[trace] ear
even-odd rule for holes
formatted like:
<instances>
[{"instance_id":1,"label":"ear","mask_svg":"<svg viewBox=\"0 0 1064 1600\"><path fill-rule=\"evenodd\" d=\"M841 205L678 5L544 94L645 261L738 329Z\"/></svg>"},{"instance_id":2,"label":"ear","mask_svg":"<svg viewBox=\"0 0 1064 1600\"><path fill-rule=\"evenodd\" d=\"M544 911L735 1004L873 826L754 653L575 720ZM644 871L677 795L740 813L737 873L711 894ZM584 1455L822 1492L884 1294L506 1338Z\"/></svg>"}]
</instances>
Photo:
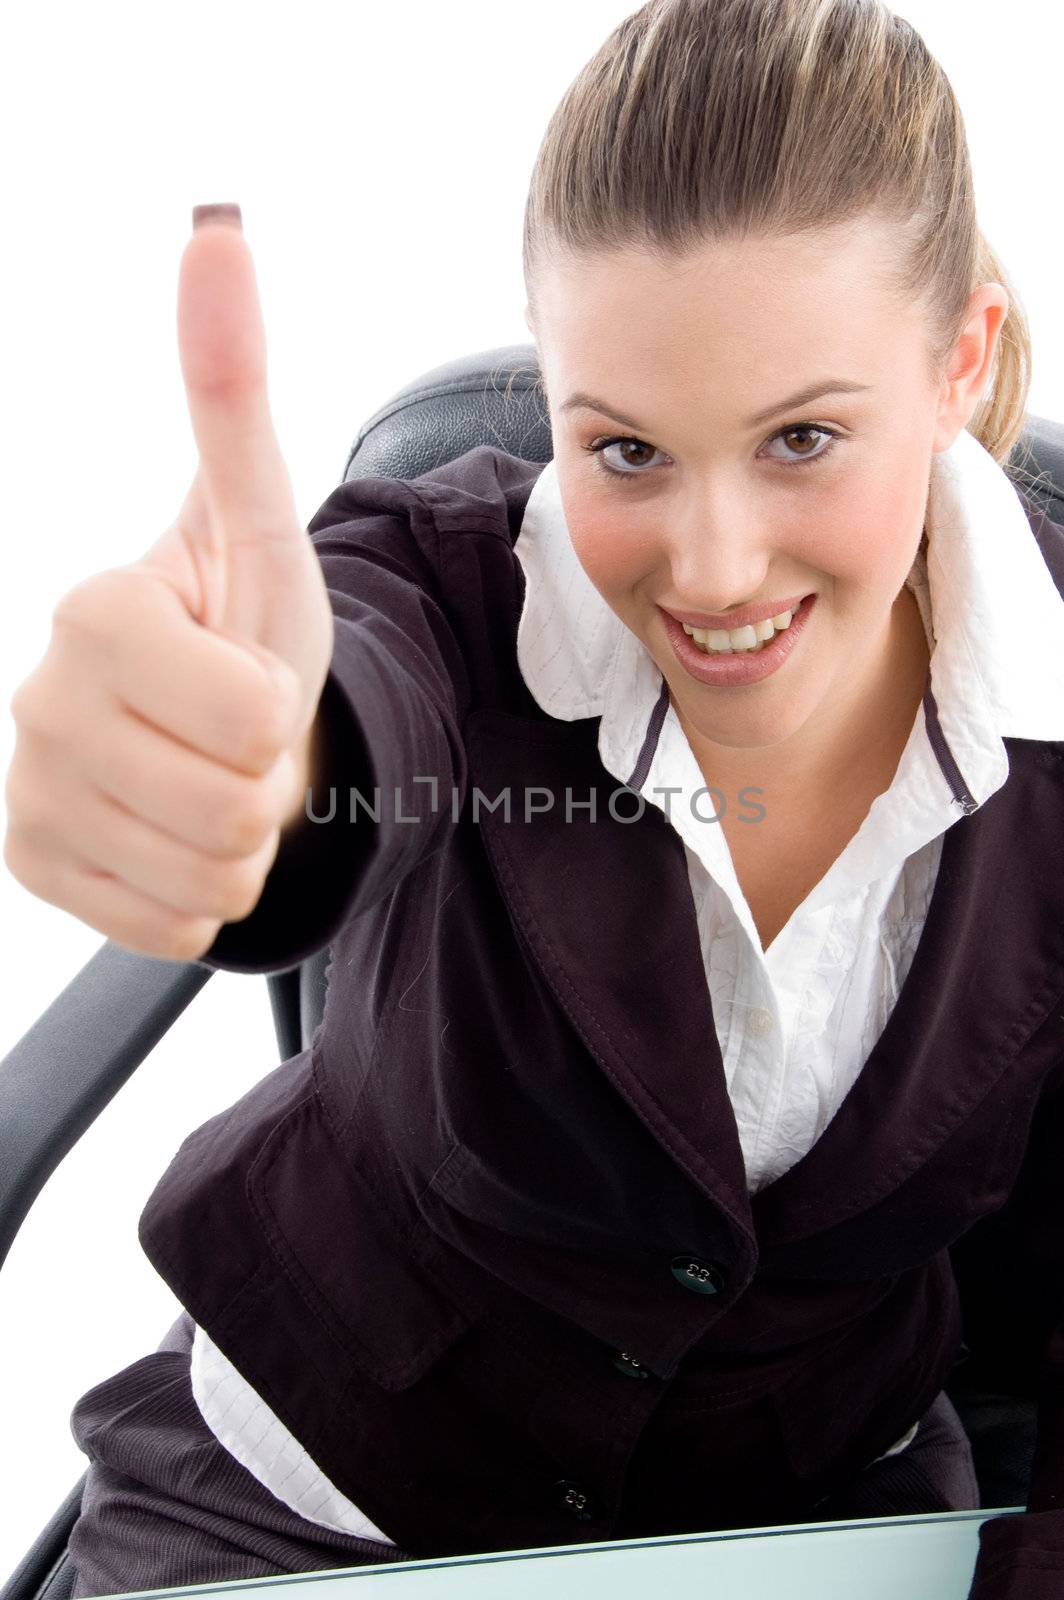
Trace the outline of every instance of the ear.
<instances>
[{"instance_id":1,"label":"ear","mask_svg":"<svg viewBox=\"0 0 1064 1600\"><path fill-rule=\"evenodd\" d=\"M946 450L966 425L982 399L991 373L1000 333L1010 306L1009 294L1001 284L989 283L977 287L970 295L965 321L952 352L940 393L937 423L932 450L937 453Z\"/></svg>"}]
</instances>

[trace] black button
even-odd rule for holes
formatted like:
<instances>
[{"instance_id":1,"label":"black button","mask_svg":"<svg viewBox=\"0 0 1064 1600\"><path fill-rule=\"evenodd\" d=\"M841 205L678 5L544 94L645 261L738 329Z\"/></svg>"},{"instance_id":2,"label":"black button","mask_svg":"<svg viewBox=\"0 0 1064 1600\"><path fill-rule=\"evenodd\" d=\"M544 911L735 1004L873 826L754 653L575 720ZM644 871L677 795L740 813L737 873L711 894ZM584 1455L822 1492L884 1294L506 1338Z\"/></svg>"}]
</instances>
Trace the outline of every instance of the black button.
<instances>
[{"instance_id":1,"label":"black button","mask_svg":"<svg viewBox=\"0 0 1064 1600\"><path fill-rule=\"evenodd\" d=\"M561 1479L554 1484L554 1492L559 1504L578 1520L583 1521L592 1520L595 1514L594 1508L589 1496L577 1483L567 1479Z\"/></svg>"},{"instance_id":2,"label":"black button","mask_svg":"<svg viewBox=\"0 0 1064 1600\"><path fill-rule=\"evenodd\" d=\"M613 1361L614 1368L630 1377L645 1379L650 1376L649 1370L625 1350L617 1353Z\"/></svg>"},{"instance_id":3,"label":"black button","mask_svg":"<svg viewBox=\"0 0 1064 1600\"><path fill-rule=\"evenodd\" d=\"M719 1267L714 1263L702 1260L689 1254L681 1254L673 1257L670 1264L673 1275L685 1288L703 1294L717 1294L723 1289L725 1280Z\"/></svg>"}]
</instances>

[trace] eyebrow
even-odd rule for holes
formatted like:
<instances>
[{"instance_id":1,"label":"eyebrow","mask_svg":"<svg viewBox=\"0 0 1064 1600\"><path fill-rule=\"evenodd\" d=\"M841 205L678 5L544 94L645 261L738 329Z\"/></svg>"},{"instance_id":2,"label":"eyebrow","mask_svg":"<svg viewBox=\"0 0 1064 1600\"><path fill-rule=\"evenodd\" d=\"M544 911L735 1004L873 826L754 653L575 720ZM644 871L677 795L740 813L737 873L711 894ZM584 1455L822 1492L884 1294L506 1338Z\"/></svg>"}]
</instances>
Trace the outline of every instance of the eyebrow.
<instances>
[{"instance_id":1,"label":"eyebrow","mask_svg":"<svg viewBox=\"0 0 1064 1600\"><path fill-rule=\"evenodd\" d=\"M844 379L830 378L805 387L796 393L749 418L744 425L752 428L769 421L784 411L807 404L828 394L860 393L868 390L873 386ZM597 411L623 426L638 430L641 424L607 406L600 400L582 391L577 391L566 399L559 408L562 412L583 408Z\"/></svg>"}]
</instances>

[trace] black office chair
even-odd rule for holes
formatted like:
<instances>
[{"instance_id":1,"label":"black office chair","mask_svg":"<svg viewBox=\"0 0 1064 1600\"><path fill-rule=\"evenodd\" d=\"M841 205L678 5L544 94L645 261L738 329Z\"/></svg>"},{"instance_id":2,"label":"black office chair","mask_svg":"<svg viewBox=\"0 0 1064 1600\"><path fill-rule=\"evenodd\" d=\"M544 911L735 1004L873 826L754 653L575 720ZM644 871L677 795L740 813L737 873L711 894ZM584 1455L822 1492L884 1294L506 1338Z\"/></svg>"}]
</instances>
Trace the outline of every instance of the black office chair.
<instances>
[{"instance_id":1,"label":"black office chair","mask_svg":"<svg viewBox=\"0 0 1064 1600\"><path fill-rule=\"evenodd\" d=\"M0 1265L37 1195L62 1159L214 973L199 962L171 962L139 955L107 940L0 1065ZM362 426L349 453L342 481L377 474L409 479L487 442L526 460L547 462L554 453L534 345L495 348L436 367L399 391ZM972 1438L984 1507L1025 1505L1034 1443L1034 1408L1021 1380L1009 1394L995 1387L960 1390L961 1366L954 1398ZM75 1573L67 1552L67 1539L80 1510L84 1473L0 1592L0 1600L69 1600ZM308 1047L323 1015L328 949L266 979L281 1058L284 1062ZM1055 521L1064 522L1064 426L1032 416L1012 459L1027 472L1025 492Z\"/></svg>"}]
</instances>

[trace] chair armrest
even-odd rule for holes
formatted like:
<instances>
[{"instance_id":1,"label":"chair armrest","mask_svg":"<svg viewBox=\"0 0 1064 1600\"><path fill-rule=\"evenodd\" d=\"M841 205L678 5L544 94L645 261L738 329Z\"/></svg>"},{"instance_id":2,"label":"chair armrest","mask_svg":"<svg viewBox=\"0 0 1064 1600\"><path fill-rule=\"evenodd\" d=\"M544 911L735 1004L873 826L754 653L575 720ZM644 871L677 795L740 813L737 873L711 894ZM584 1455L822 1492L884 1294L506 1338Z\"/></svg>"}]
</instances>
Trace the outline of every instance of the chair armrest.
<instances>
[{"instance_id":1,"label":"chair armrest","mask_svg":"<svg viewBox=\"0 0 1064 1600\"><path fill-rule=\"evenodd\" d=\"M35 1198L61 1161L213 974L211 969L194 962L174 962L140 954L107 940L0 1063L0 1266Z\"/></svg>"},{"instance_id":2,"label":"chair armrest","mask_svg":"<svg viewBox=\"0 0 1064 1600\"><path fill-rule=\"evenodd\" d=\"M85 1471L0 1591L0 1600L68 1600L76 1574L67 1550L69 1534L80 1513L84 1487L89 1473Z\"/></svg>"}]
</instances>

